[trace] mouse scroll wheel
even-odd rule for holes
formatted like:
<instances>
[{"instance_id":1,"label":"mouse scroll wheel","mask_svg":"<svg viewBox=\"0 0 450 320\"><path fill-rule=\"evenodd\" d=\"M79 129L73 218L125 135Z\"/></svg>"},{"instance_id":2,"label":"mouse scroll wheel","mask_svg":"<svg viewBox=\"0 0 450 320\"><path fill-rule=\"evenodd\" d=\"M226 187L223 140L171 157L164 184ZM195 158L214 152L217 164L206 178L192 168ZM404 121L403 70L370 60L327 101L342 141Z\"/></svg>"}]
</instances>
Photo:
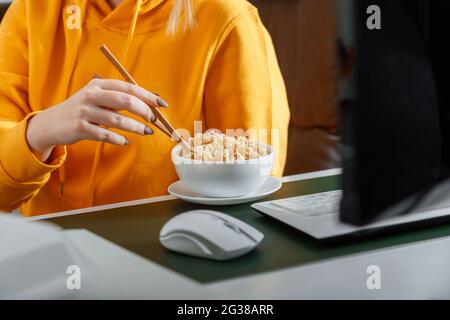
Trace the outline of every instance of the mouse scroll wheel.
<instances>
[{"instance_id":1,"label":"mouse scroll wheel","mask_svg":"<svg viewBox=\"0 0 450 320\"><path fill-rule=\"evenodd\" d=\"M216 221L222 222L225 226L234 231L237 233L241 233L241 230L236 226L231 223L219 218L214 216L210 216L210 218Z\"/></svg>"},{"instance_id":2,"label":"mouse scroll wheel","mask_svg":"<svg viewBox=\"0 0 450 320\"><path fill-rule=\"evenodd\" d=\"M233 230L237 233L241 233L241 230L239 228L232 224L228 222L224 222L224 225Z\"/></svg>"}]
</instances>

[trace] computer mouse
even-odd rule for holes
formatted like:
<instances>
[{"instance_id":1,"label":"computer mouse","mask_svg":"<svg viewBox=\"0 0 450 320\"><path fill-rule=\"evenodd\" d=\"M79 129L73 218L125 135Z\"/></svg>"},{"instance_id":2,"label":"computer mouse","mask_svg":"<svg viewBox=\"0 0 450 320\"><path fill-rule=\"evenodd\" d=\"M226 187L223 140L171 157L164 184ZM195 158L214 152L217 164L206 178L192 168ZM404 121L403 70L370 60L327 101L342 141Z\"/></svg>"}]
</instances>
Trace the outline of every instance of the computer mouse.
<instances>
[{"instance_id":1,"label":"computer mouse","mask_svg":"<svg viewBox=\"0 0 450 320\"><path fill-rule=\"evenodd\" d=\"M263 234L251 226L237 219L223 213L207 210L196 210L183 213L173 218L165 224L160 233L160 242L166 249L185 254L209 259L220 260L227 260L239 257L253 250L264 238Z\"/></svg>"}]
</instances>

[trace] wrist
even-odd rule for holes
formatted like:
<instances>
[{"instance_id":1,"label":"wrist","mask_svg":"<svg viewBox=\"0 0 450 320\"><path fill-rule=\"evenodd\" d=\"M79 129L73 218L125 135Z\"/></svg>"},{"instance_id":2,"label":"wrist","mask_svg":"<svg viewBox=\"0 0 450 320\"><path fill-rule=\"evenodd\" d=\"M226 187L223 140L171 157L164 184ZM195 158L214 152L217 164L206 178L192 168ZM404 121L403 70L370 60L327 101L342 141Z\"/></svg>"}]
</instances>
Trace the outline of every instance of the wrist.
<instances>
[{"instance_id":1,"label":"wrist","mask_svg":"<svg viewBox=\"0 0 450 320\"><path fill-rule=\"evenodd\" d=\"M26 136L27 141L30 149L39 161L46 162L49 158L55 146L46 138L48 131L49 127L41 126L40 123L41 123L40 118L41 114L37 114L28 121Z\"/></svg>"}]
</instances>

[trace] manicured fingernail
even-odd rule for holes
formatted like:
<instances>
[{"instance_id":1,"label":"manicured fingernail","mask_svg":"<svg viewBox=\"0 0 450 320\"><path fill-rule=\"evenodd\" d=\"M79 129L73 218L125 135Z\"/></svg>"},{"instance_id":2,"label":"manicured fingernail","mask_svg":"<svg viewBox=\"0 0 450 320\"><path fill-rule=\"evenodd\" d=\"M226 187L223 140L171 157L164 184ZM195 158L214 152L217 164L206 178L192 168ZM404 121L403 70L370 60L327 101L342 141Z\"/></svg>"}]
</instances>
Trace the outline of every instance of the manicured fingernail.
<instances>
[{"instance_id":1,"label":"manicured fingernail","mask_svg":"<svg viewBox=\"0 0 450 320\"><path fill-rule=\"evenodd\" d=\"M131 142L127 139L125 139L124 145L129 145L130 143Z\"/></svg>"},{"instance_id":2,"label":"manicured fingernail","mask_svg":"<svg viewBox=\"0 0 450 320\"><path fill-rule=\"evenodd\" d=\"M169 107L168 103L159 97L158 96L157 101L158 106L167 108Z\"/></svg>"},{"instance_id":3,"label":"manicured fingernail","mask_svg":"<svg viewBox=\"0 0 450 320\"><path fill-rule=\"evenodd\" d=\"M145 127L144 133L146 134L144 135L149 135L153 134L153 130L151 128L147 127Z\"/></svg>"}]
</instances>

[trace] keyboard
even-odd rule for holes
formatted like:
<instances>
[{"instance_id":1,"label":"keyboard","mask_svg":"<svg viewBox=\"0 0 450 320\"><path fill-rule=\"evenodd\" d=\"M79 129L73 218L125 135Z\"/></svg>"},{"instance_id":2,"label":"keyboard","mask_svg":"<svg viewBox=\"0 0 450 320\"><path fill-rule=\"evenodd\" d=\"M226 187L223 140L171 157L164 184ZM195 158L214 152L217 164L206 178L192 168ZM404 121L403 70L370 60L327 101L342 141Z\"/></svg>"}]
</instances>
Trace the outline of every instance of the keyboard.
<instances>
[{"instance_id":1,"label":"keyboard","mask_svg":"<svg viewBox=\"0 0 450 320\"><path fill-rule=\"evenodd\" d=\"M340 190L328 192L315 194L271 201L268 205L291 212L292 213L302 215L308 217L315 217L323 215L334 214L339 213L339 206L342 195L342 191Z\"/></svg>"}]
</instances>

